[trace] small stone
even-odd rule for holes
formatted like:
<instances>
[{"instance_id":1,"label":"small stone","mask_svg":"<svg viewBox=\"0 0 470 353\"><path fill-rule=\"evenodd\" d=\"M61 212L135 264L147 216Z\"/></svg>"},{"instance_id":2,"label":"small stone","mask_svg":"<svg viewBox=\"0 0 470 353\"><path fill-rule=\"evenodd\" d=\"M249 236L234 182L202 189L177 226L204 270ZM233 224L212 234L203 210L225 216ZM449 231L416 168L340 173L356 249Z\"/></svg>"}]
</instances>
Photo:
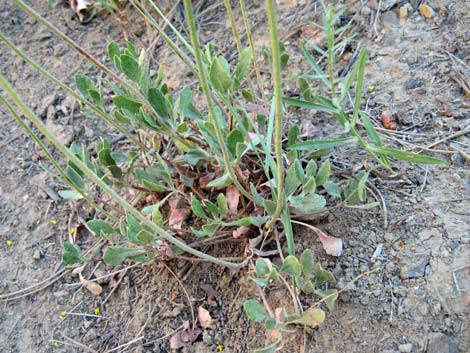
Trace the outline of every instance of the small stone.
<instances>
[{"instance_id":1,"label":"small stone","mask_svg":"<svg viewBox=\"0 0 470 353\"><path fill-rule=\"evenodd\" d=\"M214 343L214 339L212 335L207 331L204 331L203 334L203 339L202 337L203 342L207 344L208 345L212 345Z\"/></svg>"},{"instance_id":2,"label":"small stone","mask_svg":"<svg viewBox=\"0 0 470 353\"><path fill-rule=\"evenodd\" d=\"M38 249L34 250L34 251L32 256L34 260L40 260L41 258L41 253L39 249Z\"/></svg>"},{"instance_id":3,"label":"small stone","mask_svg":"<svg viewBox=\"0 0 470 353\"><path fill-rule=\"evenodd\" d=\"M401 353L410 353L412 351L413 347L414 346L410 343L406 343L408 344L400 344L398 348L400 352Z\"/></svg>"},{"instance_id":4,"label":"small stone","mask_svg":"<svg viewBox=\"0 0 470 353\"><path fill-rule=\"evenodd\" d=\"M407 18L409 13L412 9L411 5L408 3L400 7L399 11L399 15L401 19Z\"/></svg>"},{"instance_id":5,"label":"small stone","mask_svg":"<svg viewBox=\"0 0 470 353\"><path fill-rule=\"evenodd\" d=\"M424 276L425 274L425 270L429 263L429 256L427 256L416 262L409 264L405 264L402 268L400 272L400 276L402 279L419 278Z\"/></svg>"},{"instance_id":6,"label":"small stone","mask_svg":"<svg viewBox=\"0 0 470 353\"><path fill-rule=\"evenodd\" d=\"M360 300L360 303L365 306L367 306L368 305L370 301L368 297L367 296L363 296Z\"/></svg>"},{"instance_id":7,"label":"small stone","mask_svg":"<svg viewBox=\"0 0 470 353\"><path fill-rule=\"evenodd\" d=\"M93 138L94 136L94 131L88 127L86 126L85 125L84 132L85 137L89 138Z\"/></svg>"},{"instance_id":8,"label":"small stone","mask_svg":"<svg viewBox=\"0 0 470 353\"><path fill-rule=\"evenodd\" d=\"M361 9L361 15L363 16L367 16L371 14L372 12L372 11L369 7L365 6Z\"/></svg>"},{"instance_id":9,"label":"small stone","mask_svg":"<svg viewBox=\"0 0 470 353\"><path fill-rule=\"evenodd\" d=\"M41 115L41 117L45 117L48 111L49 106L53 106L56 101L58 97L59 96L55 93L54 93L45 97L41 102L40 108L39 111L39 115Z\"/></svg>"},{"instance_id":10,"label":"small stone","mask_svg":"<svg viewBox=\"0 0 470 353\"><path fill-rule=\"evenodd\" d=\"M458 353L459 351L457 341L446 335L441 333L435 333L431 338L428 345L427 353Z\"/></svg>"},{"instance_id":11,"label":"small stone","mask_svg":"<svg viewBox=\"0 0 470 353\"><path fill-rule=\"evenodd\" d=\"M54 55L55 57L59 57L63 56L66 52L67 50L67 46L63 44L59 44L55 47L54 48Z\"/></svg>"},{"instance_id":12,"label":"small stone","mask_svg":"<svg viewBox=\"0 0 470 353\"><path fill-rule=\"evenodd\" d=\"M437 303L435 306L434 304L433 311L435 315L439 315L441 312L441 310L442 308L440 303Z\"/></svg>"},{"instance_id":13,"label":"small stone","mask_svg":"<svg viewBox=\"0 0 470 353\"><path fill-rule=\"evenodd\" d=\"M39 31L36 36L39 41L44 41L52 37L52 33L49 31L45 29L44 29L40 31Z\"/></svg>"},{"instance_id":14,"label":"small stone","mask_svg":"<svg viewBox=\"0 0 470 353\"><path fill-rule=\"evenodd\" d=\"M419 80L414 79L410 79L406 81L405 84L406 89L414 89L422 86L422 82Z\"/></svg>"},{"instance_id":15,"label":"small stone","mask_svg":"<svg viewBox=\"0 0 470 353\"><path fill-rule=\"evenodd\" d=\"M383 20L384 27L397 27L399 24L399 19L397 14L393 11L386 11L388 12L384 12L381 16L382 22Z\"/></svg>"},{"instance_id":16,"label":"small stone","mask_svg":"<svg viewBox=\"0 0 470 353\"><path fill-rule=\"evenodd\" d=\"M434 17L435 15L435 13L433 9L429 6L425 4L421 4L418 9L421 14L426 18L429 19Z\"/></svg>"},{"instance_id":17,"label":"small stone","mask_svg":"<svg viewBox=\"0 0 470 353\"><path fill-rule=\"evenodd\" d=\"M48 119L53 119L55 117L56 111L55 107L51 105L47 108L46 117Z\"/></svg>"},{"instance_id":18,"label":"small stone","mask_svg":"<svg viewBox=\"0 0 470 353\"><path fill-rule=\"evenodd\" d=\"M398 3L398 0L382 0L380 3L380 10L382 11L386 11L390 9Z\"/></svg>"},{"instance_id":19,"label":"small stone","mask_svg":"<svg viewBox=\"0 0 470 353\"><path fill-rule=\"evenodd\" d=\"M466 161L460 153L456 153L451 156L452 163L458 166L463 167L465 165Z\"/></svg>"},{"instance_id":20,"label":"small stone","mask_svg":"<svg viewBox=\"0 0 470 353\"><path fill-rule=\"evenodd\" d=\"M86 320L85 322L84 320L83 326L86 330L87 329L94 323L92 321Z\"/></svg>"},{"instance_id":21,"label":"small stone","mask_svg":"<svg viewBox=\"0 0 470 353\"><path fill-rule=\"evenodd\" d=\"M64 290L60 291L53 292L53 294L56 298L60 298L65 297L69 295L69 292Z\"/></svg>"}]
</instances>

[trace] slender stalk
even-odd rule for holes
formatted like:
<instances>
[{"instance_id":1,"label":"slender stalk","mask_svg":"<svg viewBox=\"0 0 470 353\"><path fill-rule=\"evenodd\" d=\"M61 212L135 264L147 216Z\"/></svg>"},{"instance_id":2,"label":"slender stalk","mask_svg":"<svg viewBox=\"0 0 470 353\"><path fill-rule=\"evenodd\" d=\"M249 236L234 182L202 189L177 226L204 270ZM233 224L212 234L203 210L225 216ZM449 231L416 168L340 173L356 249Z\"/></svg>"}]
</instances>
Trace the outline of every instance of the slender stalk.
<instances>
[{"instance_id":1,"label":"slender stalk","mask_svg":"<svg viewBox=\"0 0 470 353\"><path fill-rule=\"evenodd\" d=\"M251 200L253 198L251 194L248 193L238 180L232 167L222 131L215 114L215 111L207 79L208 75L206 71L206 68L202 60L202 57L192 6L192 0L184 0L184 5L189 28L190 35L195 54L196 63L198 68L199 81L204 95L206 99L209 112L209 116L214 127L217 141L221 151L226 171L234 183L243 195Z\"/></svg>"},{"instance_id":2,"label":"slender stalk","mask_svg":"<svg viewBox=\"0 0 470 353\"><path fill-rule=\"evenodd\" d=\"M24 11L35 18L39 22L47 27L52 32L60 38L61 40L74 49L99 69L116 81L122 84L140 99L144 106L149 110L164 129L166 134L187 148L191 148L192 144L181 136L163 121L148 100L137 88L132 85L128 84L128 82L117 75L102 64L94 57L83 48L76 43L52 24L31 8L20 0L12 0L16 5Z\"/></svg>"},{"instance_id":3,"label":"slender stalk","mask_svg":"<svg viewBox=\"0 0 470 353\"><path fill-rule=\"evenodd\" d=\"M229 0L224 0L224 4L228 15L231 26L232 31L235 41L237 48L237 50L239 54L242 52L242 48L240 38L237 30L235 21L231 5ZM254 95L254 91L253 84L249 75L247 77L247 82L250 90Z\"/></svg>"},{"instance_id":4,"label":"slender stalk","mask_svg":"<svg viewBox=\"0 0 470 353\"><path fill-rule=\"evenodd\" d=\"M254 70L256 75L258 88L261 94L262 99L265 106L266 106L268 102L266 98L258 65L257 61L256 54L251 31L250 26L247 15L246 8L244 0L240 0L240 4L242 15L244 21L245 29L249 43L252 53Z\"/></svg>"},{"instance_id":5,"label":"slender stalk","mask_svg":"<svg viewBox=\"0 0 470 353\"><path fill-rule=\"evenodd\" d=\"M197 70L196 66L189 56L184 53L176 44L165 32L163 28L156 22L147 10L142 8L135 0L130 0L131 3L140 13L154 28L163 39L173 52L174 52L195 74ZM191 54L194 54L191 46L187 42L178 30L171 25L169 21L154 4L152 0L151 2L152 6L157 9L166 22L170 24L170 27L177 36L183 43L187 47Z\"/></svg>"},{"instance_id":6,"label":"slender stalk","mask_svg":"<svg viewBox=\"0 0 470 353\"><path fill-rule=\"evenodd\" d=\"M0 94L0 102L2 102L18 123L27 133L38 145L44 153L46 157L51 163L60 175L64 181L72 188L74 188L74 186L67 176L66 172L64 170L58 163L44 143L43 143L31 129L16 112L12 105ZM77 189L77 191L92 207L108 217L114 221L118 221L118 219L113 215L105 210L97 204L87 195L82 191Z\"/></svg>"},{"instance_id":7,"label":"slender stalk","mask_svg":"<svg viewBox=\"0 0 470 353\"><path fill-rule=\"evenodd\" d=\"M266 0L266 9L268 16L270 31L270 35L272 51L272 72L274 90L275 108L274 135L274 145L276 160L276 186L277 192L276 209L271 219L266 225L267 229L271 228L280 216L283 207L285 203L284 192L284 172L282 146L282 91L280 53L280 48L278 34L276 15L276 7L275 0Z\"/></svg>"},{"instance_id":8,"label":"slender stalk","mask_svg":"<svg viewBox=\"0 0 470 353\"><path fill-rule=\"evenodd\" d=\"M0 40L2 41L21 58L30 65L37 71L45 77L59 86L65 91L76 99L82 104L88 107L92 111L99 117L108 124L112 126L123 135L131 142L142 149L147 149L144 145L139 142L132 133L130 133L127 129L123 128L111 119L101 110L96 108L96 105L89 102L78 94L63 82L51 74L34 61L24 52L14 44L0 31Z\"/></svg>"},{"instance_id":9,"label":"slender stalk","mask_svg":"<svg viewBox=\"0 0 470 353\"><path fill-rule=\"evenodd\" d=\"M78 158L63 145L54 134L50 132L46 126L42 122L30 109L19 96L0 72L0 86L15 104L22 112L38 129L45 137L49 141L63 154L73 163L92 181L99 187L112 199L126 211L133 216L144 225L167 241L173 244L182 250L195 256L222 266L233 268L240 268L246 266L249 260L239 263L235 263L222 260L192 248L180 240L174 237L166 231L144 216L135 208L117 193L90 169Z\"/></svg>"}]
</instances>

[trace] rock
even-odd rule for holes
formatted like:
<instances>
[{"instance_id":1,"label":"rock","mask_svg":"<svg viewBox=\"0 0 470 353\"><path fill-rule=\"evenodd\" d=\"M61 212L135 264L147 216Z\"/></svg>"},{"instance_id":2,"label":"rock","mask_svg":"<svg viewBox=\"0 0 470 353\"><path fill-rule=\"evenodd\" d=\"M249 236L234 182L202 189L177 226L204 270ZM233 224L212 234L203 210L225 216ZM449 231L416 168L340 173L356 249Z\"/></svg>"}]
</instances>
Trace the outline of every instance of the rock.
<instances>
[{"instance_id":1,"label":"rock","mask_svg":"<svg viewBox=\"0 0 470 353\"><path fill-rule=\"evenodd\" d=\"M213 337L207 330L203 332L203 339L202 337L203 342L207 344L207 345L211 345L215 342L214 341Z\"/></svg>"},{"instance_id":2,"label":"rock","mask_svg":"<svg viewBox=\"0 0 470 353\"><path fill-rule=\"evenodd\" d=\"M397 14L393 11L387 11L382 14L381 17L382 20L385 28L393 27L397 27L399 24L399 19Z\"/></svg>"},{"instance_id":3,"label":"rock","mask_svg":"<svg viewBox=\"0 0 470 353\"><path fill-rule=\"evenodd\" d=\"M407 343L405 344L400 344L398 348L400 352L401 353L408 353L412 352L413 346L411 343Z\"/></svg>"},{"instance_id":4,"label":"rock","mask_svg":"<svg viewBox=\"0 0 470 353\"><path fill-rule=\"evenodd\" d=\"M89 138L93 138L94 137L94 133L93 129L88 128L90 127L85 126L84 131L84 133L85 137Z\"/></svg>"},{"instance_id":5,"label":"rock","mask_svg":"<svg viewBox=\"0 0 470 353\"><path fill-rule=\"evenodd\" d=\"M34 251L32 256L34 260L40 260L41 258L41 253L39 249L38 249L34 250Z\"/></svg>"},{"instance_id":6,"label":"rock","mask_svg":"<svg viewBox=\"0 0 470 353\"><path fill-rule=\"evenodd\" d=\"M56 125L52 119L47 119L46 124L47 128L54 133L61 143L67 146L71 143L74 137L73 127L69 126L65 126L57 124Z\"/></svg>"},{"instance_id":7,"label":"rock","mask_svg":"<svg viewBox=\"0 0 470 353\"><path fill-rule=\"evenodd\" d=\"M422 16L423 16L428 19L432 18L435 16L435 12L434 11L430 6L425 4L421 4L418 9Z\"/></svg>"},{"instance_id":8,"label":"rock","mask_svg":"<svg viewBox=\"0 0 470 353\"><path fill-rule=\"evenodd\" d=\"M49 106L53 106L58 98L57 92L56 94L55 92L45 97L41 102L39 110L39 114L41 117L45 117L48 111Z\"/></svg>"},{"instance_id":9,"label":"rock","mask_svg":"<svg viewBox=\"0 0 470 353\"><path fill-rule=\"evenodd\" d=\"M422 86L422 82L419 80L414 79L410 79L406 81L405 84L406 89L414 89Z\"/></svg>"},{"instance_id":10,"label":"rock","mask_svg":"<svg viewBox=\"0 0 470 353\"><path fill-rule=\"evenodd\" d=\"M38 32L36 36L37 40L42 41L44 41L52 37L52 33L46 29L43 29Z\"/></svg>"},{"instance_id":11,"label":"rock","mask_svg":"<svg viewBox=\"0 0 470 353\"><path fill-rule=\"evenodd\" d=\"M390 9L398 3L398 0L382 0L380 3L380 10L382 11L386 11Z\"/></svg>"},{"instance_id":12,"label":"rock","mask_svg":"<svg viewBox=\"0 0 470 353\"><path fill-rule=\"evenodd\" d=\"M435 333L431 338L428 345L427 353L459 353L458 345L457 341L446 335L441 333Z\"/></svg>"},{"instance_id":13,"label":"rock","mask_svg":"<svg viewBox=\"0 0 470 353\"><path fill-rule=\"evenodd\" d=\"M402 268L400 272L400 276L402 279L419 278L424 276L425 274L425 270L428 265L430 260L429 256L427 256L416 262L409 264L405 264Z\"/></svg>"},{"instance_id":14,"label":"rock","mask_svg":"<svg viewBox=\"0 0 470 353\"><path fill-rule=\"evenodd\" d=\"M54 47L54 53L53 53L55 57L59 57L63 56L66 52L68 47L64 44L58 44L58 45Z\"/></svg>"},{"instance_id":15,"label":"rock","mask_svg":"<svg viewBox=\"0 0 470 353\"><path fill-rule=\"evenodd\" d=\"M406 4L400 7L399 12L399 17L402 19L407 18L409 13L413 10L413 9L409 3Z\"/></svg>"}]
</instances>

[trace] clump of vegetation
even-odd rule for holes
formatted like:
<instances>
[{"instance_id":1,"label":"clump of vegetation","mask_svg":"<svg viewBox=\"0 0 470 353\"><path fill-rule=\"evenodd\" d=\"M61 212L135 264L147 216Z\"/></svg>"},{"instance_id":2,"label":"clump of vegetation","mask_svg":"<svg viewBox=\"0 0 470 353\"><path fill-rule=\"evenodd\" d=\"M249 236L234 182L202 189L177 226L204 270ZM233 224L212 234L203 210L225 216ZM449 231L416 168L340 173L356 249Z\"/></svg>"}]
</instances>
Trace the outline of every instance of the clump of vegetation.
<instances>
[{"instance_id":1,"label":"clump of vegetation","mask_svg":"<svg viewBox=\"0 0 470 353\"><path fill-rule=\"evenodd\" d=\"M232 65L222 56L217 56L211 43L201 48L197 32L191 0L184 0L189 40L164 17L178 42L165 32L145 7L135 0L129 1L155 29L175 53L197 76L200 92L186 86L177 92L172 91L163 80L162 68L149 67L147 52L129 43L123 48L113 41L106 50L113 69L107 68L22 2L15 0L16 4L43 24L102 71L104 77L98 79L80 74L76 76L76 92L39 66L2 34L0 39L29 64L79 101L86 116L102 120L124 136L129 143L119 148L103 137L97 142L93 149L73 143L70 147L63 146L26 105L4 77L0 74L1 101L43 150L63 182L70 186L59 193L66 199L85 199L103 216L86 222L87 229L109 242L102 259L109 265L117 266L126 261L146 263L181 258L195 257L232 268L241 268L253 264L252 279L260 288L261 293L274 282L281 282L293 298L294 312L272 310L266 300L262 303L253 299L246 301L244 308L248 317L277 332L275 342L258 352L273 352L281 345L284 327L293 324L315 327L324 321L325 313L318 305L302 309L297 293L318 296L328 309L332 309L339 292L325 285L333 276L315 261L309 248L297 255L293 227L294 220L321 211L330 203L347 206L366 203L366 182L370 171L352 176L342 188L331 176L331 163L329 157L337 146L359 143L372 161L372 167L391 171L390 157L418 163L441 163L438 159L384 147L367 114L361 110L367 48L363 47L348 75L340 78L335 76L338 50L352 39L337 39L347 28L337 28L339 13L325 6L321 25L315 24L324 32L327 42L324 49L307 42L302 45L303 52L314 73L299 77L301 99L283 96L281 69L288 69L288 55L279 41L274 0L266 0L266 10L269 20L271 47L262 51L271 69L273 95L265 97L257 60L246 13L244 1L239 0L250 45L245 49L240 41L229 2L225 2L238 50L238 59ZM287 105L329 114L338 121L342 129L327 139L304 140L297 125L290 126L286 135L282 129L284 110ZM224 258L227 254L211 254L198 250L201 243L208 245L215 240L247 236L252 232L276 243L283 265L275 266L259 246L266 243L253 241L247 248L249 255L236 262ZM69 266L89 261L76 244L65 243L62 260ZM67 158L65 168L55 159L43 140L25 122L25 118L31 121L44 138ZM341 242L319 232L328 254L341 254ZM145 204L137 209L129 202L129 190L141 191L145 197ZM313 95L311 87L319 82L329 87L330 96ZM285 258L277 235L279 230L284 234L288 253ZM202 109L192 99L201 92L206 106ZM106 198L109 206L104 209L96 202L96 198ZM318 56L327 60L326 71L317 64ZM163 16L154 3L149 1L153 9ZM352 107L347 99L353 92Z\"/></svg>"}]
</instances>

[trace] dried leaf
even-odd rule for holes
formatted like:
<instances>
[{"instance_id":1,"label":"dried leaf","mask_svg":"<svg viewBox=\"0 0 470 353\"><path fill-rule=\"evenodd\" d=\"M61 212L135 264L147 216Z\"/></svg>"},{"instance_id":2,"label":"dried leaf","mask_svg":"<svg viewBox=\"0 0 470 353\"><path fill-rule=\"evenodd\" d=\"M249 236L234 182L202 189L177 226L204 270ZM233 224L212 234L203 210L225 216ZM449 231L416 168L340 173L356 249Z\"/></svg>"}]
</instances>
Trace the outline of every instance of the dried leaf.
<instances>
[{"instance_id":1,"label":"dried leaf","mask_svg":"<svg viewBox=\"0 0 470 353\"><path fill-rule=\"evenodd\" d=\"M190 210L183 208L178 208L176 209L172 209L170 213L169 222L169 226L174 228L175 229L182 229L182 225L183 223L190 214Z\"/></svg>"},{"instance_id":2,"label":"dried leaf","mask_svg":"<svg viewBox=\"0 0 470 353\"><path fill-rule=\"evenodd\" d=\"M207 184L213 180L214 180L216 175L214 172L211 172L204 175L200 178L199 179L199 186L202 188L206 188Z\"/></svg>"},{"instance_id":3,"label":"dried leaf","mask_svg":"<svg viewBox=\"0 0 470 353\"><path fill-rule=\"evenodd\" d=\"M311 226L319 238L322 243L324 249L327 254L334 256L339 256L342 254L343 248L343 244L341 239L327 235L322 231L318 228Z\"/></svg>"},{"instance_id":4,"label":"dried leaf","mask_svg":"<svg viewBox=\"0 0 470 353\"><path fill-rule=\"evenodd\" d=\"M207 296L208 299L210 300L219 298L222 295L217 291L209 284L204 284L200 286Z\"/></svg>"},{"instance_id":5,"label":"dried leaf","mask_svg":"<svg viewBox=\"0 0 470 353\"><path fill-rule=\"evenodd\" d=\"M199 306L198 309L198 319L200 323L200 325L204 328L213 328L214 326L214 321L210 315L209 311L205 309L201 306Z\"/></svg>"},{"instance_id":6,"label":"dried leaf","mask_svg":"<svg viewBox=\"0 0 470 353\"><path fill-rule=\"evenodd\" d=\"M84 287L90 291L93 295L98 296L102 293L103 289L102 288L98 283L84 279L81 273L79 273L79 277L80 281Z\"/></svg>"},{"instance_id":7,"label":"dried leaf","mask_svg":"<svg viewBox=\"0 0 470 353\"><path fill-rule=\"evenodd\" d=\"M173 335L170 341L170 345L171 349L178 349L192 344L202 332L199 328L191 329L188 321L184 321L184 328L180 331Z\"/></svg>"},{"instance_id":8,"label":"dried leaf","mask_svg":"<svg viewBox=\"0 0 470 353\"><path fill-rule=\"evenodd\" d=\"M228 207L231 213L237 213L238 205L240 197L240 193L238 189L235 185L230 185L229 187L228 185L226 192L226 196L228 204Z\"/></svg>"},{"instance_id":9,"label":"dried leaf","mask_svg":"<svg viewBox=\"0 0 470 353\"><path fill-rule=\"evenodd\" d=\"M269 110L262 106L262 105L250 103L245 103L245 106L248 111L252 113L256 113L262 115L269 116Z\"/></svg>"},{"instance_id":10,"label":"dried leaf","mask_svg":"<svg viewBox=\"0 0 470 353\"><path fill-rule=\"evenodd\" d=\"M249 227L244 226L240 226L232 232L232 236L237 239L245 236L251 231L251 228Z\"/></svg>"}]
</instances>

